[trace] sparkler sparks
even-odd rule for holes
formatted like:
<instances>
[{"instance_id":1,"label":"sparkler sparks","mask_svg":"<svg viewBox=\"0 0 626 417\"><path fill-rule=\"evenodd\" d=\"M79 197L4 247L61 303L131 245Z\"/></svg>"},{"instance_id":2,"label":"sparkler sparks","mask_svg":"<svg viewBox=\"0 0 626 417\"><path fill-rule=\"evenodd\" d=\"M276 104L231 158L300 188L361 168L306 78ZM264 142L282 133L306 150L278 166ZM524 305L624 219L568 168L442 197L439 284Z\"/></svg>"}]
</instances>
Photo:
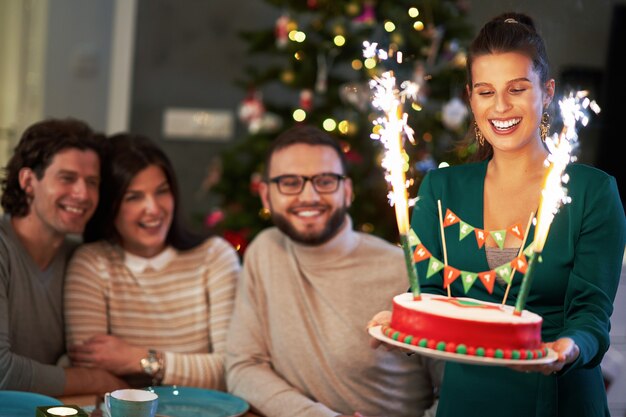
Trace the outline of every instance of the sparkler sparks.
<instances>
[{"instance_id":1,"label":"sparkler sparks","mask_svg":"<svg viewBox=\"0 0 626 417\"><path fill-rule=\"evenodd\" d=\"M549 152L545 163L548 168L542 189L534 241L534 249L537 253L542 251L553 219L561 205L569 203L571 199L568 195L565 186L570 179L564 172L567 164L575 160L572 154L577 145L578 136L576 130L576 123L580 121L583 126L587 125L589 118L586 110L590 109L596 113L600 111L599 106L587 97L588 91L578 91L559 101L563 124L562 131L557 136L556 132L552 137L547 137L545 142Z\"/></svg>"},{"instance_id":2,"label":"sparkler sparks","mask_svg":"<svg viewBox=\"0 0 626 417\"><path fill-rule=\"evenodd\" d=\"M563 127L559 135L555 134L551 137L547 137L545 142L549 152L545 162L547 168L541 193L533 244L533 252L528 263L528 267L523 279L515 307L514 314L519 316L522 312L530 289L535 269L536 262L540 262L540 256L545 244L552 221L561 206L570 202L571 198L567 194L565 186L570 179L564 172L568 164L576 158L571 155L577 144L578 136L576 130L576 123L580 121L582 125L586 126L589 120L586 109L589 109L597 113L601 110L595 101L589 100L587 91L578 91L559 101L563 123Z\"/></svg>"},{"instance_id":3,"label":"sparkler sparks","mask_svg":"<svg viewBox=\"0 0 626 417\"><path fill-rule=\"evenodd\" d=\"M410 226L408 209L409 203L407 190L408 184L405 173L408 169L408 156L403 148L403 139L407 138L412 141L414 132L407 122L408 116L403 111L403 105L407 97L412 98L416 97L419 89L415 83L407 82L402 83L400 90L397 86L396 79L392 71L386 71L379 77L374 77L370 82L370 87L373 92L372 105L384 114L373 121L375 128L370 138L380 141L386 149L381 164L386 171L386 180L393 186L389 194L390 203L394 206L401 243L404 252L409 280L415 300L421 299L419 284L409 242L409 234ZM363 53L366 58L377 56L381 60L387 59L390 55L377 49L377 43L364 42L364 49Z\"/></svg>"}]
</instances>

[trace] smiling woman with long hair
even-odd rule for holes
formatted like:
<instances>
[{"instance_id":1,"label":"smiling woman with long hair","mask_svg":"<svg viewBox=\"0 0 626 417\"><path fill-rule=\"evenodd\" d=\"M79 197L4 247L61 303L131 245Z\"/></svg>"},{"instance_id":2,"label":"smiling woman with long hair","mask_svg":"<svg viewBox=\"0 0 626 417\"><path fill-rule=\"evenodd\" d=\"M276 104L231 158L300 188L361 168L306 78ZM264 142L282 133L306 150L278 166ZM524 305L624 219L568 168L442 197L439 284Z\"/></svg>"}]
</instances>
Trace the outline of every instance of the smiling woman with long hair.
<instances>
[{"instance_id":1,"label":"smiling woman with long hair","mask_svg":"<svg viewBox=\"0 0 626 417\"><path fill-rule=\"evenodd\" d=\"M142 386L161 383L224 389L224 355L226 334L232 311L236 284L240 271L239 258L230 244L218 236L198 236L188 232L179 219L180 206L177 180L169 158L149 139L140 135L120 134L111 137L103 171L101 204L85 231L85 244L77 250L69 266L65 292L66 327L70 359L78 366L100 367L124 377L135 385Z\"/></svg>"}]
</instances>

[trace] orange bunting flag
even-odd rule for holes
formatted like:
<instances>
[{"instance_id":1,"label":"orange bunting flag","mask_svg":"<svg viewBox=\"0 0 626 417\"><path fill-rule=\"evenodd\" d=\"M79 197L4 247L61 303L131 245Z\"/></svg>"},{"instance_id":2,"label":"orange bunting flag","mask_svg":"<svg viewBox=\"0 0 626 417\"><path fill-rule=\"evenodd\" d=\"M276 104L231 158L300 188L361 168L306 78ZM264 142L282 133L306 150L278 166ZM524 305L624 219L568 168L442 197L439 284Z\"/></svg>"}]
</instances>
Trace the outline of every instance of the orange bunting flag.
<instances>
[{"instance_id":1,"label":"orange bunting flag","mask_svg":"<svg viewBox=\"0 0 626 417\"><path fill-rule=\"evenodd\" d=\"M450 209L447 209L446 212L443 223L444 227L445 227L458 223L461 219L453 213Z\"/></svg>"},{"instance_id":2,"label":"orange bunting flag","mask_svg":"<svg viewBox=\"0 0 626 417\"><path fill-rule=\"evenodd\" d=\"M479 248L482 248L485 242L486 238L485 231L482 229L475 228L474 230L476 237L476 238L478 245Z\"/></svg>"},{"instance_id":3,"label":"orange bunting flag","mask_svg":"<svg viewBox=\"0 0 626 417\"><path fill-rule=\"evenodd\" d=\"M443 275L444 281L444 288L448 288L449 285L461 274L460 270L449 266L445 266L444 269Z\"/></svg>"},{"instance_id":4,"label":"orange bunting flag","mask_svg":"<svg viewBox=\"0 0 626 417\"><path fill-rule=\"evenodd\" d=\"M511 266L518 271L523 274L525 274L528 266L525 256L522 254L511 261Z\"/></svg>"},{"instance_id":5,"label":"orange bunting flag","mask_svg":"<svg viewBox=\"0 0 626 417\"><path fill-rule=\"evenodd\" d=\"M431 257L431 256L430 252L426 249L424 245L420 243L415 249L414 254L414 260L415 262L419 262Z\"/></svg>"},{"instance_id":6,"label":"orange bunting flag","mask_svg":"<svg viewBox=\"0 0 626 417\"><path fill-rule=\"evenodd\" d=\"M489 293L490 295L493 291L493 290L495 282L495 278L496 276L495 271L488 271L484 272L478 273L478 277L481 281Z\"/></svg>"},{"instance_id":7,"label":"orange bunting flag","mask_svg":"<svg viewBox=\"0 0 626 417\"><path fill-rule=\"evenodd\" d=\"M517 237L518 239L523 240L524 234L523 226L521 224L517 223L509 227L507 231L511 233Z\"/></svg>"}]
</instances>

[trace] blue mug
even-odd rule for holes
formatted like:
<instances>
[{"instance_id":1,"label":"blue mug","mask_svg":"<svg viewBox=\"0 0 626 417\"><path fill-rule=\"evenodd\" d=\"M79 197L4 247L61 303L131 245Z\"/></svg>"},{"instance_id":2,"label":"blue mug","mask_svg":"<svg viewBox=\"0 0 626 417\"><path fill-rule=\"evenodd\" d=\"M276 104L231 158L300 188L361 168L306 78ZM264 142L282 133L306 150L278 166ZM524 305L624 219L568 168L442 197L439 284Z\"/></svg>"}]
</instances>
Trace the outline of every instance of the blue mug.
<instances>
[{"instance_id":1,"label":"blue mug","mask_svg":"<svg viewBox=\"0 0 626 417\"><path fill-rule=\"evenodd\" d=\"M137 389L120 389L110 393L106 393L104 399L104 406L110 417L154 417L158 406L158 396L155 392Z\"/></svg>"}]
</instances>

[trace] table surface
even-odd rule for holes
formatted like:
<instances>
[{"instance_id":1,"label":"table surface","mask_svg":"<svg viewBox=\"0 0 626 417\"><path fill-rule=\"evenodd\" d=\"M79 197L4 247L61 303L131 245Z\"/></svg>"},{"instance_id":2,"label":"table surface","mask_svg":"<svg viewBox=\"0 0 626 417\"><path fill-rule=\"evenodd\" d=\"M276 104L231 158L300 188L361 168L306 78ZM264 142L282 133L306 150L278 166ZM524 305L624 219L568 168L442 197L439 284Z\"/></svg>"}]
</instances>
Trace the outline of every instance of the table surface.
<instances>
[{"instance_id":1,"label":"table surface","mask_svg":"<svg viewBox=\"0 0 626 417\"><path fill-rule=\"evenodd\" d=\"M67 405L76 405L80 407L94 406L98 403L102 403L102 398L95 395L79 395L75 396L67 396L57 397L60 401ZM241 417L263 417L250 411L246 413ZM102 414L98 409L91 414L91 417L100 417Z\"/></svg>"}]
</instances>

